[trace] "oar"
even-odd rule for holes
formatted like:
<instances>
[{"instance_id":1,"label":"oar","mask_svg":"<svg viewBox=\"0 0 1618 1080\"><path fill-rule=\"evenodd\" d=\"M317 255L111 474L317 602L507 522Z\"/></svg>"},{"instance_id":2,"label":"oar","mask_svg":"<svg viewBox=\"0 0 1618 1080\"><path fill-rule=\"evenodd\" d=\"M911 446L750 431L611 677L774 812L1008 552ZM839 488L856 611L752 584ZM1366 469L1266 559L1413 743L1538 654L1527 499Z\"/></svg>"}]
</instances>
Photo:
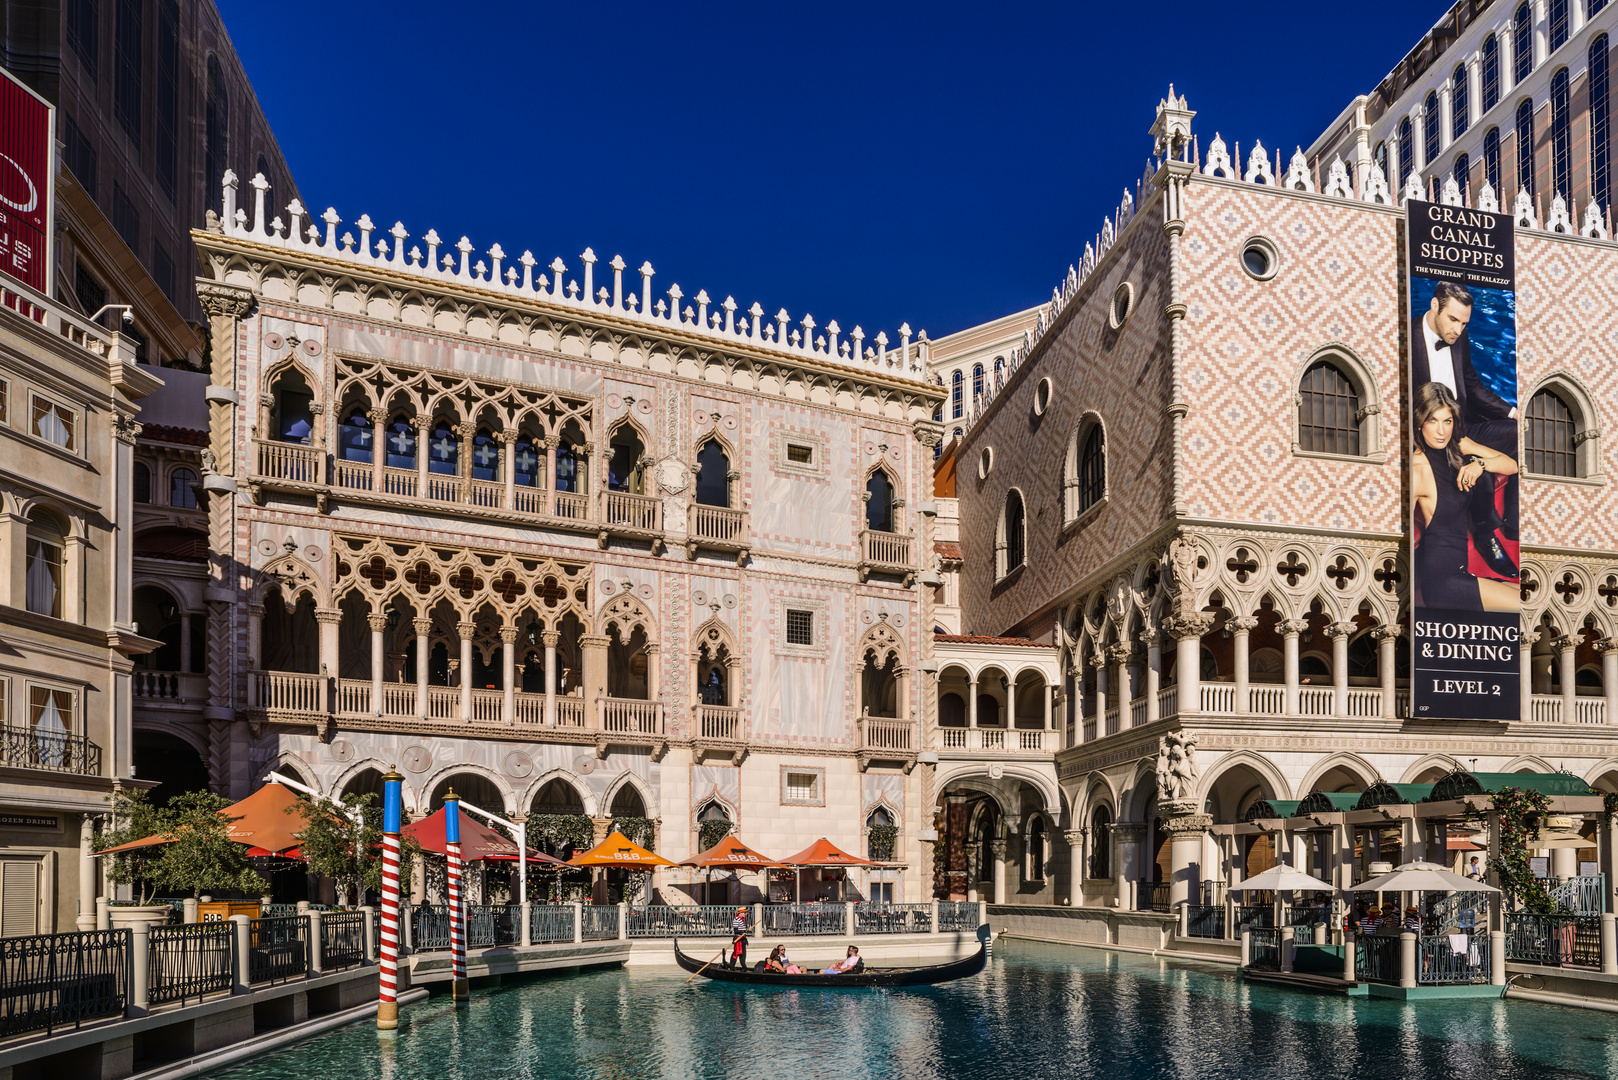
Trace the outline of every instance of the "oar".
<instances>
[{"instance_id":1,"label":"oar","mask_svg":"<svg viewBox=\"0 0 1618 1080\"><path fill-rule=\"evenodd\" d=\"M686 980L687 985L696 977L706 970L706 967L710 966L724 955L723 948L714 958L705 964Z\"/></svg>"}]
</instances>

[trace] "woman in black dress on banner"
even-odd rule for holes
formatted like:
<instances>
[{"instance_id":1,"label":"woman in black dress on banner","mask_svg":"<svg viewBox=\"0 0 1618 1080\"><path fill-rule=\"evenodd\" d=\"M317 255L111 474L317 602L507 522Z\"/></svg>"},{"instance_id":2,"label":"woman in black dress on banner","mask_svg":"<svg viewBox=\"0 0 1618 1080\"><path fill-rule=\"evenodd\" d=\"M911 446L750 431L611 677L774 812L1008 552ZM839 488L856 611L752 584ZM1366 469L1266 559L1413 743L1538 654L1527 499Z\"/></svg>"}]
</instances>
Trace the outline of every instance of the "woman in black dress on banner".
<instances>
[{"instance_id":1,"label":"woman in black dress on banner","mask_svg":"<svg viewBox=\"0 0 1618 1080\"><path fill-rule=\"evenodd\" d=\"M1423 530L1413 558L1423 605L1455 611L1516 611L1521 605L1518 583L1478 577L1469 572L1469 531L1472 491L1486 473L1508 478L1519 471L1516 459L1488 444L1510 445L1515 453L1515 424L1511 421L1466 425L1452 391L1442 383L1430 382L1416 388L1412 411L1416 438L1411 473L1415 518ZM1505 559L1503 568L1516 569L1502 553L1496 552L1495 562ZM1485 487L1492 507L1493 479Z\"/></svg>"}]
</instances>

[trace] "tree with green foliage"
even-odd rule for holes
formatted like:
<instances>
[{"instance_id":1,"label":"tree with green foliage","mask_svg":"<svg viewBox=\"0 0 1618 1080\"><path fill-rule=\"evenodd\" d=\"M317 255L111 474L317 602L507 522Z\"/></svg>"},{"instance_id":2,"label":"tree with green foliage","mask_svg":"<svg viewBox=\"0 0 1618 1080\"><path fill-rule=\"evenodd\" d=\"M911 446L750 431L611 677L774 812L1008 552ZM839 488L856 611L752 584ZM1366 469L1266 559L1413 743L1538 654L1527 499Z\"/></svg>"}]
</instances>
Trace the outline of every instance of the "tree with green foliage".
<instances>
[{"instance_id":1,"label":"tree with green foliage","mask_svg":"<svg viewBox=\"0 0 1618 1080\"><path fill-rule=\"evenodd\" d=\"M230 800L207 791L194 791L174 796L164 809L172 842L163 846L153 869L156 879L169 889L196 897L208 893L234 890L248 896L260 896L269 890L269 884L247 863L246 846L228 836L231 820L220 812L233 804Z\"/></svg>"},{"instance_id":2,"label":"tree with green foliage","mask_svg":"<svg viewBox=\"0 0 1618 1080\"><path fill-rule=\"evenodd\" d=\"M334 880L340 898L362 897L366 891L380 892L382 887L382 815L378 797L373 793L348 793L337 804L300 795L286 813L300 815L305 823L296 833L300 850L311 872ZM422 849L413 837L401 836L400 883L401 892L408 893L414 857Z\"/></svg>"},{"instance_id":3,"label":"tree with green foliage","mask_svg":"<svg viewBox=\"0 0 1618 1080\"><path fill-rule=\"evenodd\" d=\"M112 799L112 824L97 835L93 846L99 851L167 832L168 824L163 810L152 803L149 791L142 789L120 789ZM107 856L103 859L108 883L131 886L139 903L144 905L150 902L159 884L155 877L154 868L161 853L161 846L153 846Z\"/></svg>"}]
</instances>

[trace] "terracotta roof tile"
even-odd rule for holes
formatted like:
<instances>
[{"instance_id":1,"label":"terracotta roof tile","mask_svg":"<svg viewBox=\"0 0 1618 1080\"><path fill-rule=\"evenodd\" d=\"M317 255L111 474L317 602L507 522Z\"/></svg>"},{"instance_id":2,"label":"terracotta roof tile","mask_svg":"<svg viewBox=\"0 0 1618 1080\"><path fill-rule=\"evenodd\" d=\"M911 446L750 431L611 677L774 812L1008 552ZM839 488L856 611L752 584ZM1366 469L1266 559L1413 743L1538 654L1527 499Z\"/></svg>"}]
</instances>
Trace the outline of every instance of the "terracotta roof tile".
<instances>
[{"instance_id":1,"label":"terracotta roof tile","mask_svg":"<svg viewBox=\"0 0 1618 1080\"><path fill-rule=\"evenodd\" d=\"M935 633L935 642L954 644L1005 645L1040 648L1055 648L1051 644L1020 637L1007 637L984 635L963 635Z\"/></svg>"},{"instance_id":2,"label":"terracotta roof tile","mask_svg":"<svg viewBox=\"0 0 1618 1080\"><path fill-rule=\"evenodd\" d=\"M934 546L935 553L945 560L961 561L963 557L959 542L943 541L935 541Z\"/></svg>"}]
</instances>

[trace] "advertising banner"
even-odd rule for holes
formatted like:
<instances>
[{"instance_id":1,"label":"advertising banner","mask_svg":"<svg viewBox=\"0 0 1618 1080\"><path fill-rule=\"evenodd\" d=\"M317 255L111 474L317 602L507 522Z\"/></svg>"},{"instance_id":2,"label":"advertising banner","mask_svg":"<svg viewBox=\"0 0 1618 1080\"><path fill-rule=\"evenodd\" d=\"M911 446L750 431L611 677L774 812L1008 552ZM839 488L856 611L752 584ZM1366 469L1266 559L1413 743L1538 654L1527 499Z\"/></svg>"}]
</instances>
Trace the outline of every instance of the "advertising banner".
<instances>
[{"instance_id":1,"label":"advertising banner","mask_svg":"<svg viewBox=\"0 0 1618 1080\"><path fill-rule=\"evenodd\" d=\"M53 108L6 71L0 68L0 271L49 296L49 253L54 147Z\"/></svg>"},{"instance_id":2,"label":"advertising banner","mask_svg":"<svg viewBox=\"0 0 1618 1080\"><path fill-rule=\"evenodd\" d=\"M1405 430L1410 431L1411 555L1411 715L1416 718L1517 720L1520 712L1520 593L1516 315L1513 220L1507 215L1412 200L1406 202L1409 344Z\"/></svg>"}]
</instances>

